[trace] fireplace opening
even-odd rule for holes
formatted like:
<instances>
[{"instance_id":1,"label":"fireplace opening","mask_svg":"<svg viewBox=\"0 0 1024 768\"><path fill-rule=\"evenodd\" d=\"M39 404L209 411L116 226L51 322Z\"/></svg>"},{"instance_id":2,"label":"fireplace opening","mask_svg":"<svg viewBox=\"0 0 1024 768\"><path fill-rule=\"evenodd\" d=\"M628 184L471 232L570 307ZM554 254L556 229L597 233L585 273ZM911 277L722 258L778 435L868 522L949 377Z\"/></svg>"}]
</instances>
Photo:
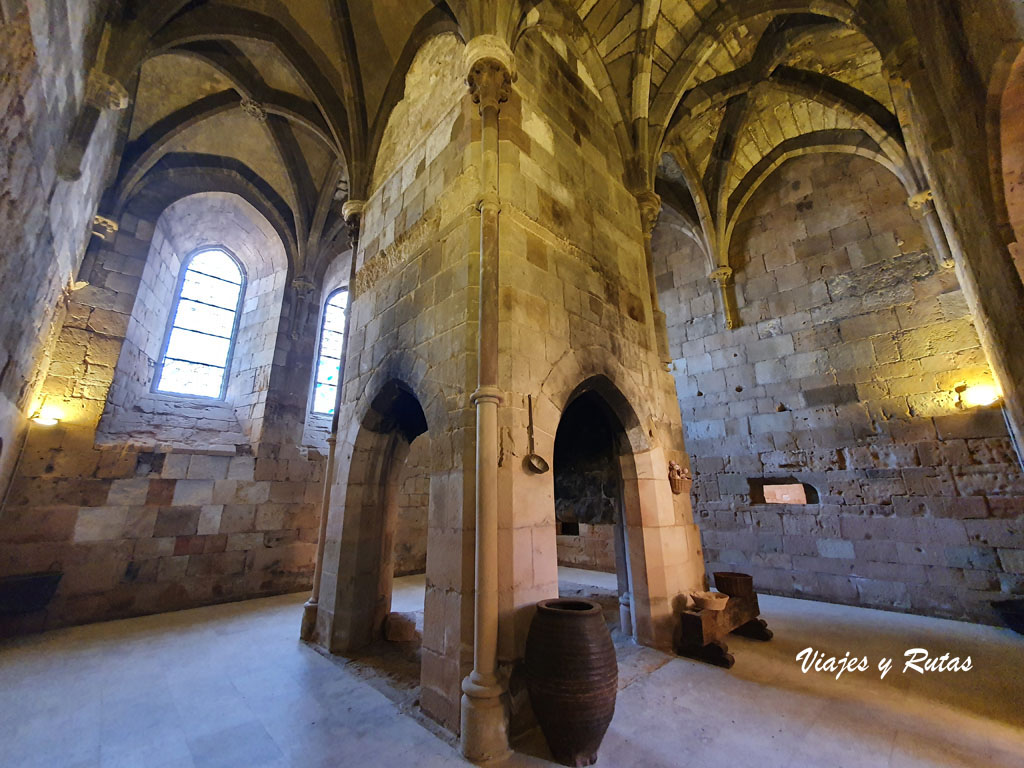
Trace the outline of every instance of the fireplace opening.
<instances>
[{"instance_id":1,"label":"fireplace opening","mask_svg":"<svg viewBox=\"0 0 1024 768\"><path fill-rule=\"evenodd\" d=\"M585 391L570 402L563 414L556 432L552 462L554 490L557 552L559 571L559 595L564 598L585 597L601 604L610 623L618 624L620 595L628 594L628 571L625 552L623 518L623 484L620 460L625 444L625 434L615 415L597 391Z\"/></svg>"},{"instance_id":2,"label":"fireplace opening","mask_svg":"<svg viewBox=\"0 0 1024 768\"><path fill-rule=\"evenodd\" d=\"M391 380L376 394L363 418L352 448L351 467L343 502L345 510L337 575L339 587L336 598L335 643L348 653L358 652L360 662L405 692L413 690L421 677L421 645L429 627L445 619L426 610L431 585L423 574L427 561L426 533L433 458L425 413L412 389L399 380Z\"/></svg>"}]
</instances>

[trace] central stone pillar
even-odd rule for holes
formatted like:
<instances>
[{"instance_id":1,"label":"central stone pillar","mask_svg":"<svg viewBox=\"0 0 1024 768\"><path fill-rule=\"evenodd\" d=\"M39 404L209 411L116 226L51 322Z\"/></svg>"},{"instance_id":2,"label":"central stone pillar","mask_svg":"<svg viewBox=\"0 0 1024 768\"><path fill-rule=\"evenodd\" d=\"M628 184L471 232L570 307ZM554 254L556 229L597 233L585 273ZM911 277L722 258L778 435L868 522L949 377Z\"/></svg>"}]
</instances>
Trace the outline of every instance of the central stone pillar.
<instances>
[{"instance_id":1,"label":"central stone pillar","mask_svg":"<svg viewBox=\"0 0 1024 768\"><path fill-rule=\"evenodd\" d=\"M497 678L498 596L498 407L503 400L498 385L499 225L498 162L498 122L501 103L508 100L512 83L513 55L503 41L494 36L481 36L470 40L466 48L467 82L481 119L479 299L478 350L478 386L470 399L476 409L476 532L473 671L463 681L461 740L463 753L469 759L479 761L501 757L509 751L504 708L500 698L502 690Z\"/></svg>"},{"instance_id":2,"label":"central stone pillar","mask_svg":"<svg viewBox=\"0 0 1024 768\"><path fill-rule=\"evenodd\" d=\"M586 392L599 401L615 437L622 483L624 622L639 643L669 648L674 628L673 611L687 592L703 586L703 565L688 496L671 494L668 463L686 464L678 401L657 340L663 322L653 301L644 238L657 216L657 197L646 197L644 211L626 181L626 163L596 88L591 88L575 55L534 29L517 41L516 59L499 38L475 37L466 46L441 36L426 49L425 69L410 68L406 105L395 111L361 220L359 266L352 292L352 324L315 635L336 654L358 649L378 634L378 608L389 596L381 576L392 470L408 432L420 428L396 402L421 406L432 448L420 702L425 713L461 736L463 754L477 762L505 755L510 737L534 727L530 703L516 672L537 601L558 595L554 471L538 469L537 455L553 467L555 437L565 409Z\"/></svg>"},{"instance_id":3,"label":"central stone pillar","mask_svg":"<svg viewBox=\"0 0 1024 768\"><path fill-rule=\"evenodd\" d=\"M316 557L311 595L305 604L300 631L300 638L307 641L312 638L316 627L326 541L327 525L336 470L336 450L343 394L351 326L352 301L348 301L345 308L342 352L330 434L327 440L329 452L320 508ZM356 270L360 219L365 203L361 201L349 200L344 203L342 212L348 231L351 248L349 287L354 284Z\"/></svg>"}]
</instances>

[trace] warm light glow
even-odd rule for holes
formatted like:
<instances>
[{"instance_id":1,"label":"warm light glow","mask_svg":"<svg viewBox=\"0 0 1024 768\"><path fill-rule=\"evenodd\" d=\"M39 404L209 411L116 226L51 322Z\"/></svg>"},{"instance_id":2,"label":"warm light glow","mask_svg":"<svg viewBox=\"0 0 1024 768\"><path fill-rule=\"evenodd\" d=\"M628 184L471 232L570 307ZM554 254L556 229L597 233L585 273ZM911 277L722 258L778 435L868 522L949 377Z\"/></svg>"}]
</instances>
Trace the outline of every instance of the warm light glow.
<instances>
[{"instance_id":1,"label":"warm light glow","mask_svg":"<svg viewBox=\"0 0 1024 768\"><path fill-rule=\"evenodd\" d=\"M58 424L63 416L63 412L58 408L51 406L43 406L32 418L33 423L42 426L54 426Z\"/></svg>"},{"instance_id":2,"label":"warm light glow","mask_svg":"<svg viewBox=\"0 0 1024 768\"><path fill-rule=\"evenodd\" d=\"M961 400L963 407L970 408L988 406L993 404L1000 400L1002 396L998 388L993 384L977 384L968 386L961 394Z\"/></svg>"}]
</instances>

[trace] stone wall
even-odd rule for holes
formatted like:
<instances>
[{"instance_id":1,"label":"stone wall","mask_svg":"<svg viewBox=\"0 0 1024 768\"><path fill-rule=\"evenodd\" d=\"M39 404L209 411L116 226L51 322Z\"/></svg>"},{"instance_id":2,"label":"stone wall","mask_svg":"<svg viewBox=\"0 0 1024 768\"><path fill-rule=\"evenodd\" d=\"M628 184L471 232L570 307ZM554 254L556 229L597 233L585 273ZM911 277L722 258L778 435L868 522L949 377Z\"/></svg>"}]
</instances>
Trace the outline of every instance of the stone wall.
<instances>
[{"instance_id":1,"label":"stone wall","mask_svg":"<svg viewBox=\"0 0 1024 768\"><path fill-rule=\"evenodd\" d=\"M4 300L0 305L0 487L5 489L19 452L27 418L38 405L37 393L48 364L47 353L53 340L50 330L60 310L59 299L71 283L82 259L112 146L118 113L104 112L82 164L82 177L73 183L57 177L58 157L82 101L89 56L86 33L101 3L91 0L71 3L16 0L5 5L5 17L0 22L0 121L3 150L0 166L0 181L5 191L0 197L0 225L4 233L4 246L0 254L0 282L4 287Z\"/></svg>"},{"instance_id":2,"label":"stone wall","mask_svg":"<svg viewBox=\"0 0 1024 768\"><path fill-rule=\"evenodd\" d=\"M533 399L536 453L552 462L556 433L571 402L586 391L606 411L615 436L633 578L638 638L643 643L670 646L673 603L681 593L698 587L703 568L688 498L671 495L667 477L668 460L686 461L673 383L660 362L645 261L644 236L636 198L626 186L626 164L620 140L592 71L566 40L539 28L530 30L516 43L517 82L500 115L501 258L499 382L507 400L498 411L501 432L499 546L501 572L499 658L512 661L521 653L535 601L557 595L556 481L552 472L536 474L523 467L528 449L528 397Z\"/></svg>"},{"instance_id":3,"label":"stone wall","mask_svg":"<svg viewBox=\"0 0 1024 768\"><path fill-rule=\"evenodd\" d=\"M308 589L315 555L322 464L285 449L262 456L221 456L204 453L98 450L87 444L67 445L74 436L60 426L45 432L35 431L10 497L0 542L0 576L49 571L64 573L56 595L44 612L3 618L0 635Z\"/></svg>"},{"instance_id":4,"label":"stone wall","mask_svg":"<svg viewBox=\"0 0 1024 768\"><path fill-rule=\"evenodd\" d=\"M1013 3L1000 0L984 3L973 0L950 0L947 11L931 18L932 5L925 0L909 0L906 6L926 65L914 90L914 111L905 129L920 153L918 158L932 186L938 210L957 265L957 275L987 355L1004 391L1008 420L1017 441L1024 444L1024 358L1018 353L1024 346L1024 287L1007 246L1011 233L996 224L1004 219L994 204L992 190L999 179L991 143L1000 139L991 129L993 113L998 107L989 90L997 79L998 61L1009 46L1019 51L1021 32L1014 17Z\"/></svg>"},{"instance_id":5,"label":"stone wall","mask_svg":"<svg viewBox=\"0 0 1024 768\"><path fill-rule=\"evenodd\" d=\"M999 408L960 410L955 385L991 382L991 374L953 270L937 267L897 180L881 167L855 156L819 155L788 162L759 190L738 230L731 255L742 326L726 331L718 291L705 276L708 264L698 248L671 226L671 214L664 214L655 239L662 305L667 315L679 398L695 475L693 496L701 525L709 572L721 568L752 572L759 588L768 592L959 618L993 620L986 602L1024 589L1024 481ZM751 504L751 481L788 478L814 486L821 502L804 506Z\"/></svg>"},{"instance_id":6,"label":"stone wall","mask_svg":"<svg viewBox=\"0 0 1024 768\"><path fill-rule=\"evenodd\" d=\"M149 399L156 368L167 334L169 314L172 308L181 270L181 257L169 235L166 218L162 217L154 227L153 238L145 261L132 260L141 268L137 298L128 322L123 345L119 356L105 410L108 425L101 425L101 431L114 433L143 431L147 429L156 429L161 425L144 418L145 411L136 408L139 401ZM145 222L144 229L154 225ZM132 263L126 257L122 263Z\"/></svg>"},{"instance_id":7,"label":"stone wall","mask_svg":"<svg viewBox=\"0 0 1024 768\"><path fill-rule=\"evenodd\" d=\"M245 382L257 397L232 403L160 397L149 393L153 362L144 351L155 348L147 327L162 341L172 297L156 289L168 260L195 249L197 233L175 233L173 216L157 224L124 214L115 238L93 241L78 278L84 283L70 298L40 394L62 420L56 427L32 426L0 527L0 577L44 571L64 573L56 594L46 611L7 619L0 631L17 632L307 589L312 578L324 462L321 453L299 446L317 322L312 314L292 338L287 332L290 315L285 286L272 267L271 243L258 244L266 269L249 255L249 281L243 308L260 338L259 348L234 360L233 376L262 365L266 375ZM238 407L263 429L251 436L243 433L236 415ZM224 200L202 200L223 224L229 212L216 206ZM273 414L255 413L256 404L271 403ZM104 414L121 429L99 429ZM300 391L290 386L289 376L302 379ZM245 259L243 242L233 247ZM143 304L155 297L161 306Z\"/></svg>"},{"instance_id":8,"label":"stone wall","mask_svg":"<svg viewBox=\"0 0 1024 768\"><path fill-rule=\"evenodd\" d=\"M580 523L577 534L566 534L562 528L556 535L557 565L613 573L617 571L615 553L614 530L613 524L602 524L592 525Z\"/></svg>"},{"instance_id":9,"label":"stone wall","mask_svg":"<svg viewBox=\"0 0 1024 768\"><path fill-rule=\"evenodd\" d=\"M400 576L426 572L428 525L428 513L430 493L430 438L425 433L414 440L399 475L398 486L398 516L394 539L394 576Z\"/></svg>"}]
</instances>

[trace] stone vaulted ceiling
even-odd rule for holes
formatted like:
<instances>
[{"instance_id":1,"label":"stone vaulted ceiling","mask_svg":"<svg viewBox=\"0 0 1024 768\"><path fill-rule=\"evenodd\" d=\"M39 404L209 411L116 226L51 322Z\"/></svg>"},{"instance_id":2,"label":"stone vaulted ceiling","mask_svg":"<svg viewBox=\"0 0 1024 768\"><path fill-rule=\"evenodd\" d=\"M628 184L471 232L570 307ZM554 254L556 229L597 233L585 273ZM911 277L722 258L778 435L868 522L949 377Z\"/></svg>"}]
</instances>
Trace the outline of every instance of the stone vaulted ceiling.
<instances>
[{"instance_id":1,"label":"stone vaulted ceiling","mask_svg":"<svg viewBox=\"0 0 1024 768\"><path fill-rule=\"evenodd\" d=\"M391 111L404 95L405 75L421 44L438 33L453 32L464 40L479 33L501 35L513 46L528 28L537 26L574 47L617 132L633 188L655 188L703 237L709 253L720 249L745 202L772 170L787 158L812 151L848 151L874 158L907 179L913 176L882 62L894 21L883 14L889 4L836 0L449 0L119 0L108 20L103 69L125 83L133 97L129 120L122 127L122 153L116 181L104 204L110 213L155 213L189 192L216 190L240 193L269 219L283 239L296 275L316 276L345 245L339 207L347 197L366 197L372 182L374 161Z\"/></svg>"},{"instance_id":2,"label":"stone vaulted ceiling","mask_svg":"<svg viewBox=\"0 0 1024 768\"><path fill-rule=\"evenodd\" d=\"M154 214L185 193L214 189L234 191L249 200L277 227L297 273L315 275L346 244L340 214L341 203L351 195L365 194L374 155L391 108L403 95L404 73L421 42L433 34L456 28L450 13L424 0L343 3L332 0L191 0L154 0L121 3L111 26L127 43L117 61L135 89L130 118L123 130L123 151L116 183L105 204L112 210Z\"/></svg>"}]
</instances>

